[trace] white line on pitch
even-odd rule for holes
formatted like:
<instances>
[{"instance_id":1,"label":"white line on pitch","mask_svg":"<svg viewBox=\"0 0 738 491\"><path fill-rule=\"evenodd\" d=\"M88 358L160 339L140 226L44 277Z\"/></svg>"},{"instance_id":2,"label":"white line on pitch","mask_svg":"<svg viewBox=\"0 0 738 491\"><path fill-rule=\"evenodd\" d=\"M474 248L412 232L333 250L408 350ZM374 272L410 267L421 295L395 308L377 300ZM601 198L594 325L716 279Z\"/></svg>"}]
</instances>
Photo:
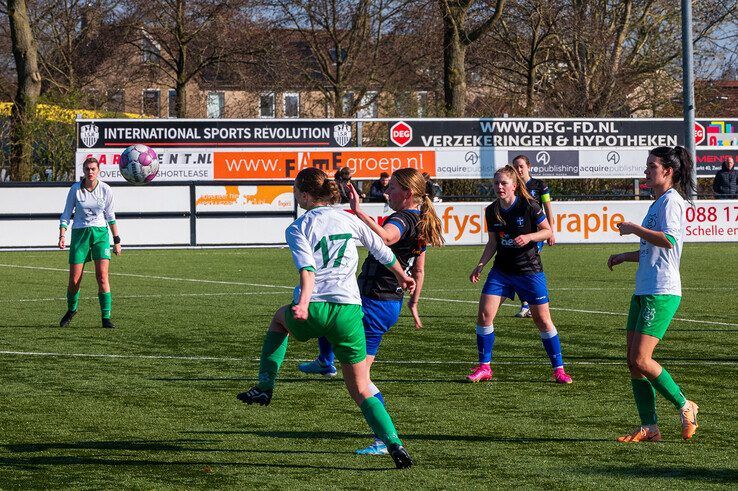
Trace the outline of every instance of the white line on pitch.
<instances>
[{"instance_id":1,"label":"white line on pitch","mask_svg":"<svg viewBox=\"0 0 738 491\"><path fill-rule=\"evenodd\" d=\"M232 281L210 280L161 276L126 273L120 273L110 272L109 275L114 276L136 277L137 278L154 279L200 283L245 286L250 286L266 288L286 289L293 290L295 287L288 286L272 285ZM50 271L59 271L68 272L69 269L32 266L28 266L7 264L0 264L0 267L43 270Z\"/></svg>"},{"instance_id":2,"label":"white line on pitch","mask_svg":"<svg viewBox=\"0 0 738 491\"><path fill-rule=\"evenodd\" d=\"M594 314L620 316L627 317L628 313L590 310L558 307L548 307L552 310L571 312ZM733 327L738 327L738 324L713 321L698 320L682 318L673 318L673 320L678 321L714 325ZM444 302L457 303L478 304L478 301L448 299L428 297L421 297L421 300L428 300ZM502 306L519 308L519 305L516 305L503 303Z\"/></svg>"},{"instance_id":3,"label":"white line on pitch","mask_svg":"<svg viewBox=\"0 0 738 491\"><path fill-rule=\"evenodd\" d=\"M17 356L52 357L77 358L129 359L168 360L195 361L240 362L253 363L258 362L259 358L218 357L212 356L151 355L104 354L82 353L33 352L28 351L0 351L0 355ZM474 360L457 361L453 360L447 361L425 360L379 360L374 363L404 365L474 365ZM734 361L702 360L669 360L670 365L721 365L730 366L738 364ZM626 361L578 361L567 361L567 365L624 365ZM495 361L495 365L518 365L547 366L551 363L543 361ZM308 361L304 359L284 359L289 363Z\"/></svg>"},{"instance_id":4,"label":"white line on pitch","mask_svg":"<svg viewBox=\"0 0 738 491\"><path fill-rule=\"evenodd\" d=\"M633 291L633 287L550 287L548 291L583 291ZM481 287L479 288L459 288L455 289L433 288L424 288L423 291L430 292L452 293L459 292L481 292ZM682 287L682 290L699 291L723 291L727 288L731 288L728 286L716 286L712 287Z\"/></svg>"},{"instance_id":5,"label":"white line on pitch","mask_svg":"<svg viewBox=\"0 0 738 491\"><path fill-rule=\"evenodd\" d=\"M293 290L294 287L277 285L268 285L251 283L210 280L147 275L124 273L109 273L112 275L176 281L216 284L222 284L242 286L250 286ZM627 316L627 313L619 312L613 312L557 307L550 307L551 310L603 315L622 316ZM709 321L680 318L673 318L677 321L710 325L733 327L738 327L738 323L730 323L714 321ZM62 271L67 272L67 269L32 266L26 266L6 264L0 264L0 267L4 267L45 270L54 271ZM449 299L429 297L421 297L421 300L426 300L455 303L478 304L478 301ZM510 307L514 306L510 304L502 304Z\"/></svg>"},{"instance_id":6,"label":"white line on pitch","mask_svg":"<svg viewBox=\"0 0 738 491\"><path fill-rule=\"evenodd\" d=\"M135 295L115 295L115 299L158 298L190 297L209 296L230 296L253 295L266 295L273 294L283 295L284 293L280 291L276 292L231 292L209 293L191 293L169 294L157 294ZM57 298L12 299L6 299L0 300L0 303L35 302L52 301L65 301L67 297L59 297ZM83 297L79 300L97 300L99 297Z\"/></svg>"}]
</instances>

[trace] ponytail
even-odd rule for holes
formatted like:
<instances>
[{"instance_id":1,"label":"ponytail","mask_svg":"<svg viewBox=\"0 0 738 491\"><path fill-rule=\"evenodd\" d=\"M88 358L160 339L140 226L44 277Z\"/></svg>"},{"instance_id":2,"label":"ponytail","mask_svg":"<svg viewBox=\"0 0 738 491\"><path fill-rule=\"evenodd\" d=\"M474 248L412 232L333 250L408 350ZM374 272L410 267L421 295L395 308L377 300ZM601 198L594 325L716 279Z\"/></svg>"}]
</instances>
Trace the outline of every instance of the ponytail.
<instances>
[{"instance_id":1,"label":"ponytail","mask_svg":"<svg viewBox=\"0 0 738 491\"><path fill-rule=\"evenodd\" d=\"M339 189L337 183L333 180L326 178L323 182L322 187L322 191L321 198L326 199L324 200L330 204L334 204L340 202L340 194Z\"/></svg>"},{"instance_id":2,"label":"ponytail","mask_svg":"<svg viewBox=\"0 0 738 491\"><path fill-rule=\"evenodd\" d=\"M404 189L412 192L414 203L420 207L420 219L418 224L419 240L424 245L439 247L444 245L441 222L435 211L433 204L426 191L426 180L418 170L413 168L403 168L393 172L392 176L400 187Z\"/></svg>"},{"instance_id":3,"label":"ponytail","mask_svg":"<svg viewBox=\"0 0 738 491\"><path fill-rule=\"evenodd\" d=\"M445 240L442 234L442 227L440 218L436 214L434 205L427 194L423 194L420 206L420 219L418 225L418 229L421 241L426 245L436 247L443 247Z\"/></svg>"},{"instance_id":4,"label":"ponytail","mask_svg":"<svg viewBox=\"0 0 738 491\"><path fill-rule=\"evenodd\" d=\"M337 184L332 180L329 179L325 172L318 168L312 167L301 170L295 178L295 185L298 190L305 192L311 195L316 202L324 202L331 205L340 201L340 196Z\"/></svg>"}]
</instances>

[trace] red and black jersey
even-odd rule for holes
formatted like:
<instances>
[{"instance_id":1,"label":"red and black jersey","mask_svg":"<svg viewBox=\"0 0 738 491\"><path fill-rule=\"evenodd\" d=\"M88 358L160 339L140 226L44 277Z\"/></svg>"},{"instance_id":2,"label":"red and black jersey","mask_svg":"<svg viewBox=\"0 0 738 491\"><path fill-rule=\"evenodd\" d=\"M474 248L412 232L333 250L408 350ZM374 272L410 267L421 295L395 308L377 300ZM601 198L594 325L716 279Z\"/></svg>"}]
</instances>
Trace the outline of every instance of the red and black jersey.
<instances>
[{"instance_id":1,"label":"red and black jersey","mask_svg":"<svg viewBox=\"0 0 738 491\"><path fill-rule=\"evenodd\" d=\"M510 274L523 275L542 272L543 268L538 251L536 242L532 241L522 247L515 246L513 239L518 236L536 232L540 223L547 219L540 207L536 202L529 202L521 197L516 197L514 203L506 210L498 199L485 209L485 217L488 231L495 234L497 241L497 248L493 267ZM495 212L495 208L499 208L499 219Z\"/></svg>"},{"instance_id":2,"label":"red and black jersey","mask_svg":"<svg viewBox=\"0 0 738 491\"><path fill-rule=\"evenodd\" d=\"M390 247L405 272L409 274L415 260L425 249L425 245L421 243L419 235L418 224L420 220L420 211L416 209L409 209L396 212L389 216L385 222L395 225L400 230L400 239ZM362 296L383 300L401 300L403 296L403 291L392 272L378 261L370 254L364 261L358 280L359 289Z\"/></svg>"}]
</instances>

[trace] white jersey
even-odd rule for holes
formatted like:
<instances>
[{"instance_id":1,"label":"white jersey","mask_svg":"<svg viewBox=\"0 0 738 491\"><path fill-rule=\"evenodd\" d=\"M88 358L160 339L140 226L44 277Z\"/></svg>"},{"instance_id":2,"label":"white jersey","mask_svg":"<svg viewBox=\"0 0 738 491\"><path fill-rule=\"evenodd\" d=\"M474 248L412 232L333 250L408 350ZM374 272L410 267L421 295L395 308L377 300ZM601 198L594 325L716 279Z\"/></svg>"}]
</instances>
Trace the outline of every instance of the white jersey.
<instances>
[{"instance_id":1,"label":"white jersey","mask_svg":"<svg viewBox=\"0 0 738 491\"><path fill-rule=\"evenodd\" d=\"M82 180L72 185L68 193L65 207L60 219L60 227L67 228L72 218L72 212L74 212L73 229L95 226L96 227L107 227L108 223L115 221L113 194L110 186L100 180L91 192L82 187Z\"/></svg>"},{"instance_id":2,"label":"white jersey","mask_svg":"<svg viewBox=\"0 0 738 491\"><path fill-rule=\"evenodd\" d=\"M292 223L285 231L286 241L290 248L297 269L312 268L315 272L315 284L310 302L329 302L341 304L362 304L355 274L357 269L359 257L354 239L358 239L381 264L390 265L395 261L394 253L384 244L383 240L366 225L353 215L343 210L330 207L318 207L307 212ZM294 291L294 303L298 302L300 294L299 284Z\"/></svg>"},{"instance_id":3,"label":"white jersey","mask_svg":"<svg viewBox=\"0 0 738 491\"><path fill-rule=\"evenodd\" d=\"M681 296L680 263L680 258L683 246L683 234L686 206L684 200L673 187L652 203L643 221L642 226L650 230L663 232L674 238L675 242L671 249L656 246L642 239L640 240L639 261L636 276L636 282L635 295L664 295L668 294Z\"/></svg>"}]
</instances>

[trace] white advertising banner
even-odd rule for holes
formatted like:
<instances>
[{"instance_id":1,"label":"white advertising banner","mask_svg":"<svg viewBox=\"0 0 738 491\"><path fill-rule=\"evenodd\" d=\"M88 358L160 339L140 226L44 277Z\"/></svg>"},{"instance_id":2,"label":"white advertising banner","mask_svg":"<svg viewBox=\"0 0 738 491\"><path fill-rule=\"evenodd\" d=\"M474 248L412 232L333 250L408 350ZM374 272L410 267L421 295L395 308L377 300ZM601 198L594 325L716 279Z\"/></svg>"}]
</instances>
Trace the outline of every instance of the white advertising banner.
<instances>
[{"instance_id":1,"label":"white advertising banner","mask_svg":"<svg viewBox=\"0 0 738 491\"><path fill-rule=\"evenodd\" d=\"M549 178L642 178L649 149L612 149L604 148L582 149L570 148L548 149L515 149L477 147L473 148L436 148L436 169L435 178L440 179L492 179L496 170L511 162L516 156L525 155L531 163L531 175Z\"/></svg>"},{"instance_id":2,"label":"white advertising banner","mask_svg":"<svg viewBox=\"0 0 738 491\"><path fill-rule=\"evenodd\" d=\"M620 237L617 224L626 221L641 223L652 201L623 201L553 202L555 236L558 243L569 244L638 242L639 238L633 235ZM738 242L738 200L711 200L695 202L695 206L689 207L686 213L685 242ZM436 203L435 208L441 222L444 237L447 245L466 245L485 244L488 238L484 212L489 203ZM362 205L362 209L381 223L391 214L392 210L381 204Z\"/></svg>"},{"instance_id":3,"label":"white advertising banner","mask_svg":"<svg viewBox=\"0 0 738 491\"><path fill-rule=\"evenodd\" d=\"M213 149L167 149L159 147L153 147L159 157L159 172L155 178L157 182L166 181L208 181L213 180ZM76 153L76 179L82 178L82 164L86 158L93 157L97 159L100 165L100 179L109 182L126 182L120 172L119 163L120 155L124 149L78 149Z\"/></svg>"}]
</instances>

